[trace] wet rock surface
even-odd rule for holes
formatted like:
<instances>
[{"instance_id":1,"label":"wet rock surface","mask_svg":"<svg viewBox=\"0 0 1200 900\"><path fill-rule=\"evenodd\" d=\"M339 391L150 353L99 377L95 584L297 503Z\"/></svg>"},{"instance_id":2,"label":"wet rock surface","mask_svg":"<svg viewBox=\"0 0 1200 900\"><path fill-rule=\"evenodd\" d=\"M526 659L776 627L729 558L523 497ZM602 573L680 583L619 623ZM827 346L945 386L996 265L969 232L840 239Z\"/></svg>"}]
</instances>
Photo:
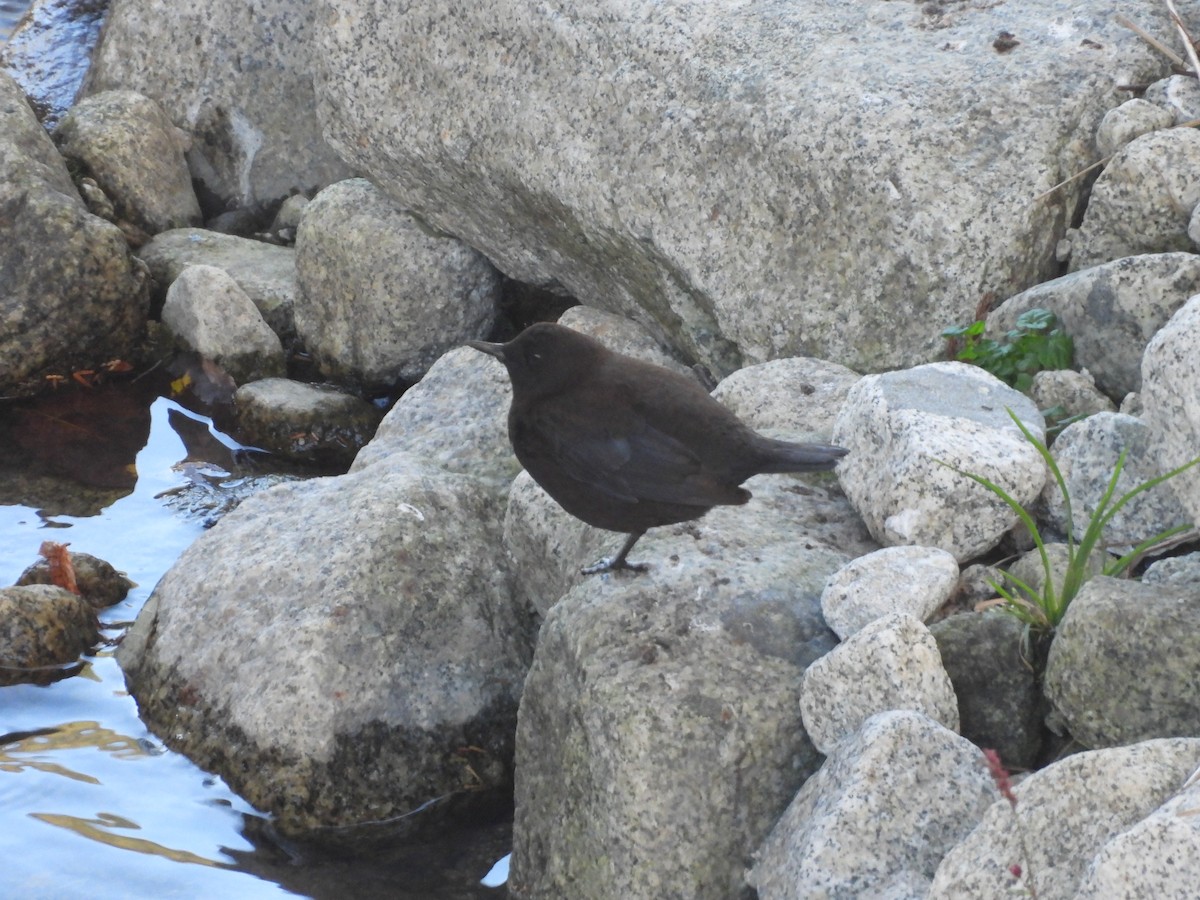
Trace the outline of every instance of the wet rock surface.
<instances>
[{"instance_id":1,"label":"wet rock surface","mask_svg":"<svg viewBox=\"0 0 1200 900\"><path fill-rule=\"evenodd\" d=\"M73 673L67 666L96 643L99 633L94 610L86 600L74 593L50 584L29 584L17 587L0 588L0 685L28 682L44 684Z\"/></svg>"}]
</instances>

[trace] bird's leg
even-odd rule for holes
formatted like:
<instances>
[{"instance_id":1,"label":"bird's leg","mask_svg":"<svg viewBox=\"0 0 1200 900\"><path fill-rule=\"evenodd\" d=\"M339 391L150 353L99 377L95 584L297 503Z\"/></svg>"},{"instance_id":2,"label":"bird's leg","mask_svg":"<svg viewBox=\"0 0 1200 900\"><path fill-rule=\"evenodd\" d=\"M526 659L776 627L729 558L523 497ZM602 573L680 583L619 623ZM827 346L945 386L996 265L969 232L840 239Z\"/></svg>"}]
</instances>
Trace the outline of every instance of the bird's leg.
<instances>
[{"instance_id":1,"label":"bird's leg","mask_svg":"<svg viewBox=\"0 0 1200 900\"><path fill-rule=\"evenodd\" d=\"M634 545L642 536L646 532L638 531L629 535L616 557L605 557L593 564L582 568L582 574L587 575L623 569L634 571L645 571L649 568L645 563L631 563L627 561L627 556Z\"/></svg>"}]
</instances>

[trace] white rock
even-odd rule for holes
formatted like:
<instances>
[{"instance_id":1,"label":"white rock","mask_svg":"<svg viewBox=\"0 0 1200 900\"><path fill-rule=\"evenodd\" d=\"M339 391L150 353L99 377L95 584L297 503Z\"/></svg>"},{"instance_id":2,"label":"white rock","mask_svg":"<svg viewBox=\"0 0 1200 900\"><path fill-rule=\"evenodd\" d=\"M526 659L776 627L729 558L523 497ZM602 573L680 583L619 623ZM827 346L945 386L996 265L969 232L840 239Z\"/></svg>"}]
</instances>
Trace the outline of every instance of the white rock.
<instances>
[{"instance_id":1,"label":"white rock","mask_svg":"<svg viewBox=\"0 0 1200 900\"><path fill-rule=\"evenodd\" d=\"M1151 431L1141 420L1119 413L1101 412L1068 426L1057 438L1051 452L1065 481L1071 502L1075 539L1081 539L1110 482L1121 452L1127 453L1110 505L1129 492L1162 473L1162 468L1150 447ZM1103 541L1107 548L1124 552L1144 540L1189 520L1168 482L1134 496L1118 510L1104 530ZM1041 496L1046 520L1061 534L1067 531L1066 504L1056 480L1049 479Z\"/></svg>"},{"instance_id":2,"label":"white rock","mask_svg":"<svg viewBox=\"0 0 1200 900\"><path fill-rule=\"evenodd\" d=\"M1200 201L1200 134L1194 128L1176 128L1143 135L1127 145L1116 154L1095 183L1071 258L1071 270L1079 270L1126 256L1193 249L1187 230L1192 211Z\"/></svg>"},{"instance_id":3,"label":"white rock","mask_svg":"<svg viewBox=\"0 0 1200 900\"><path fill-rule=\"evenodd\" d=\"M441 354L467 340L486 337L496 317L501 277L481 255L451 236L436 234L364 179L351 179L325 188L307 205L296 237L296 270L300 289L295 308L296 330L325 373L354 379L370 389L389 389L397 380L418 380Z\"/></svg>"},{"instance_id":4,"label":"white rock","mask_svg":"<svg viewBox=\"0 0 1200 900\"><path fill-rule=\"evenodd\" d=\"M722 376L744 364L808 354L856 368L891 368L925 361L939 351L938 325L964 320L986 291L1007 292L1039 281L1083 185L1074 180L1048 202L1030 202L1035 195L1090 162L1096 125L1113 102L1113 83L1124 74L1162 68L1158 54L1117 25L1111 0L1086 9L1062 0L1029 0L1019 10L986 4L764 4L622 0L584 8L509 2L476 3L447 16L443 3L428 0L403 6L356 6L322 20L318 110L327 140L388 193L482 251L513 279L566 291L583 302L652 321L659 334ZM989 47L1001 29L1018 33L1021 44L1007 55ZM1166 12L1152 6L1138 24L1168 34Z\"/></svg>"},{"instance_id":5,"label":"white rock","mask_svg":"<svg viewBox=\"0 0 1200 900\"><path fill-rule=\"evenodd\" d=\"M1083 883L1095 855L1106 843L1143 819L1177 792L1200 763L1200 739L1152 740L1135 745L1074 754L1031 775L1015 787L1016 810L1004 799L995 801L976 829L950 852L937 869L928 900L1004 900L1025 893L1025 878L1031 880L1041 898L1071 898ZM1022 879L1015 879L1009 869L1015 865L1022 867ZM1157 897L1153 892L1136 896Z\"/></svg>"},{"instance_id":6,"label":"white rock","mask_svg":"<svg viewBox=\"0 0 1200 900\"><path fill-rule=\"evenodd\" d=\"M923 621L944 604L954 592L959 578L959 567L953 555L937 548L910 546L885 548L855 559L830 577L821 598L822 611L827 623L844 640L871 622L885 615L903 612Z\"/></svg>"},{"instance_id":7,"label":"white rock","mask_svg":"<svg viewBox=\"0 0 1200 900\"><path fill-rule=\"evenodd\" d=\"M1172 126L1175 122L1175 117L1169 109L1141 98L1135 98L1125 102L1106 113L1097 130L1097 149L1105 156L1109 156L1134 139L1144 134Z\"/></svg>"},{"instance_id":8,"label":"white rock","mask_svg":"<svg viewBox=\"0 0 1200 900\"><path fill-rule=\"evenodd\" d=\"M1140 900L1149 896L1159 900L1190 900L1195 897L1200 878L1200 776L1199 770L1191 776L1184 788L1149 816L1108 842L1095 857L1073 900Z\"/></svg>"},{"instance_id":9,"label":"white rock","mask_svg":"<svg viewBox=\"0 0 1200 900\"><path fill-rule=\"evenodd\" d=\"M1190 252L1150 253L1126 257L1050 280L1009 298L988 316L988 333L995 338L1013 328L1019 315L1032 308L1045 308L1055 313L1074 342L1076 364L1086 367L1102 391L1115 400L1140 389L1142 355L1149 340L1192 295L1200 291L1200 257Z\"/></svg>"},{"instance_id":10,"label":"white rock","mask_svg":"<svg viewBox=\"0 0 1200 900\"><path fill-rule=\"evenodd\" d=\"M749 879L763 900L807 900L820 897L924 898L935 870L945 853L970 832L996 795L979 748L933 721L915 712L891 711L872 716L857 733L837 746L818 772L805 783L763 845Z\"/></svg>"},{"instance_id":11,"label":"white rock","mask_svg":"<svg viewBox=\"0 0 1200 900\"><path fill-rule=\"evenodd\" d=\"M993 547L1019 519L1000 498L950 467L987 477L1024 505L1038 497L1046 477L1044 462L1010 419L1006 408L1012 409L1036 437L1044 437L1043 418L1027 398L980 368L947 361L880 375L867 375L851 389L833 432L834 442L851 450L838 469L839 482L876 540L885 545L907 544L940 547L964 562Z\"/></svg>"},{"instance_id":12,"label":"white rock","mask_svg":"<svg viewBox=\"0 0 1200 900\"><path fill-rule=\"evenodd\" d=\"M1142 367L1143 387L1142 393L1143 419L1152 431L1152 450L1157 453L1160 465L1167 469L1182 465L1200 455L1200 352L1200 294L1190 299L1157 334L1146 349ZM1170 480L1169 484L1193 522L1200 522L1200 466L1196 466Z\"/></svg>"},{"instance_id":13,"label":"white rock","mask_svg":"<svg viewBox=\"0 0 1200 900\"><path fill-rule=\"evenodd\" d=\"M905 709L918 711L956 732L959 726L957 701L950 679L943 666L935 638L920 621L907 614L894 614L877 619L808 667L803 676L800 705L803 722L816 748L829 754L840 740L856 731L867 718L885 710Z\"/></svg>"}]
</instances>

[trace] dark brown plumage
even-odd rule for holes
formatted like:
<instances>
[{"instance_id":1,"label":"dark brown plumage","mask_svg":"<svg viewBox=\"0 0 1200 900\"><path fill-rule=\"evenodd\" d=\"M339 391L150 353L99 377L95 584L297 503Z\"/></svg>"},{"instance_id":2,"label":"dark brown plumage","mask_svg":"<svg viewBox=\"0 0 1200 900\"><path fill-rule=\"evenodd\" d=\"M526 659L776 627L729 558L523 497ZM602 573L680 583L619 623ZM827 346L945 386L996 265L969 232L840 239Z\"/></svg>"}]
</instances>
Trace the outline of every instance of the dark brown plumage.
<instances>
[{"instance_id":1,"label":"dark brown plumage","mask_svg":"<svg viewBox=\"0 0 1200 900\"><path fill-rule=\"evenodd\" d=\"M645 568L627 561L628 552L647 529L699 518L714 506L746 504L752 494L738 485L755 474L831 470L847 450L827 444L799 444L769 439L751 430L692 379L663 368L608 350L598 341L560 325L539 322L503 345L472 340L468 345L498 358L507 367L514 392L507 425L514 452L531 477L570 514L593 526L629 534L619 553L584 569L585 574L621 568Z\"/></svg>"}]
</instances>

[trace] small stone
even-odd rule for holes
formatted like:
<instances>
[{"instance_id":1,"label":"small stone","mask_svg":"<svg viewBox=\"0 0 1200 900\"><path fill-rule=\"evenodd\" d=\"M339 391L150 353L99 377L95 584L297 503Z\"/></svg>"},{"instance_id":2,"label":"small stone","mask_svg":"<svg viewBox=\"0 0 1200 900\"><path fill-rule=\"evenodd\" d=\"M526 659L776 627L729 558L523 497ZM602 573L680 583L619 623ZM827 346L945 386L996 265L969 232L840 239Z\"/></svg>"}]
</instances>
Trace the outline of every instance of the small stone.
<instances>
[{"instance_id":1,"label":"small stone","mask_svg":"<svg viewBox=\"0 0 1200 900\"><path fill-rule=\"evenodd\" d=\"M268 378L242 385L234 395L239 437L245 442L293 459L337 466L348 466L358 451L374 434L382 415L376 407L360 398L328 386L317 386L281 378Z\"/></svg>"},{"instance_id":2,"label":"small stone","mask_svg":"<svg viewBox=\"0 0 1200 900\"><path fill-rule=\"evenodd\" d=\"M1087 371L1059 370L1044 370L1035 374L1029 392L1031 398L1042 412L1057 408L1062 410L1061 418L1090 415L1097 412L1111 412L1115 410L1113 402L1098 390L1092 377Z\"/></svg>"},{"instance_id":3,"label":"small stone","mask_svg":"<svg viewBox=\"0 0 1200 900\"><path fill-rule=\"evenodd\" d=\"M29 584L0 589L0 685L30 682L43 684L56 680L63 674L61 667L74 661L99 639L98 624L92 606L81 597L62 588L47 584Z\"/></svg>"},{"instance_id":4,"label":"small stone","mask_svg":"<svg viewBox=\"0 0 1200 900\"><path fill-rule=\"evenodd\" d=\"M828 625L844 640L878 618L893 613L907 613L922 621L926 620L950 598L958 582L959 568L953 555L937 548L912 546L885 548L857 558L830 577L821 596L822 611Z\"/></svg>"},{"instance_id":5,"label":"small stone","mask_svg":"<svg viewBox=\"0 0 1200 900\"><path fill-rule=\"evenodd\" d=\"M285 371L284 353L279 337L271 330L248 295L224 269L207 265L194 265L186 268L169 288L162 313L162 321L184 344L204 358L215 362L240 384L260 378L283 375Z\"/></svg>"},{"instance_id":6,"label":"small stone","mask_svg":"<svg viewBox=\"0 0 1200 900\"><path fill-rule=\"evenodd\" d=\"M878 712L897 709L916 710L957 732L960 718L953 686L941 660L935 639L922 623L908 614L893 614L876 620L811 664L802 676L800 708L805 727L818 750L829 754L840 739L856 731L866 719Z\"/></svg>"},{"instance_id":7,"label":"small stone","mask_svg":"<svg viewBox=\"0 0 1200 900\"><path fill-rule=\"evenodd\" d=\"M1144 134L1172 126L1175 122L1172 111L1162 106L1140 98L1134 98L1106 112L1097 130L1097 147L1102 155L1109 156L1134 139Z\"/></svg>"},{"instance_id":8,"label":"small stone","mask_svg":"<svg viewBox=\"0 0 1200 900\"><path fill-rule=\"evenodd\" d=\"M106 561L87 553L67 551L74 570L76 583L81 595L95 608L105 608L121 602L131 588L137 586L123 573L118 571ZM16 585L52 584L49 561L43 559L28 567L17 579Z\"/></svg>"}]
</instances>

